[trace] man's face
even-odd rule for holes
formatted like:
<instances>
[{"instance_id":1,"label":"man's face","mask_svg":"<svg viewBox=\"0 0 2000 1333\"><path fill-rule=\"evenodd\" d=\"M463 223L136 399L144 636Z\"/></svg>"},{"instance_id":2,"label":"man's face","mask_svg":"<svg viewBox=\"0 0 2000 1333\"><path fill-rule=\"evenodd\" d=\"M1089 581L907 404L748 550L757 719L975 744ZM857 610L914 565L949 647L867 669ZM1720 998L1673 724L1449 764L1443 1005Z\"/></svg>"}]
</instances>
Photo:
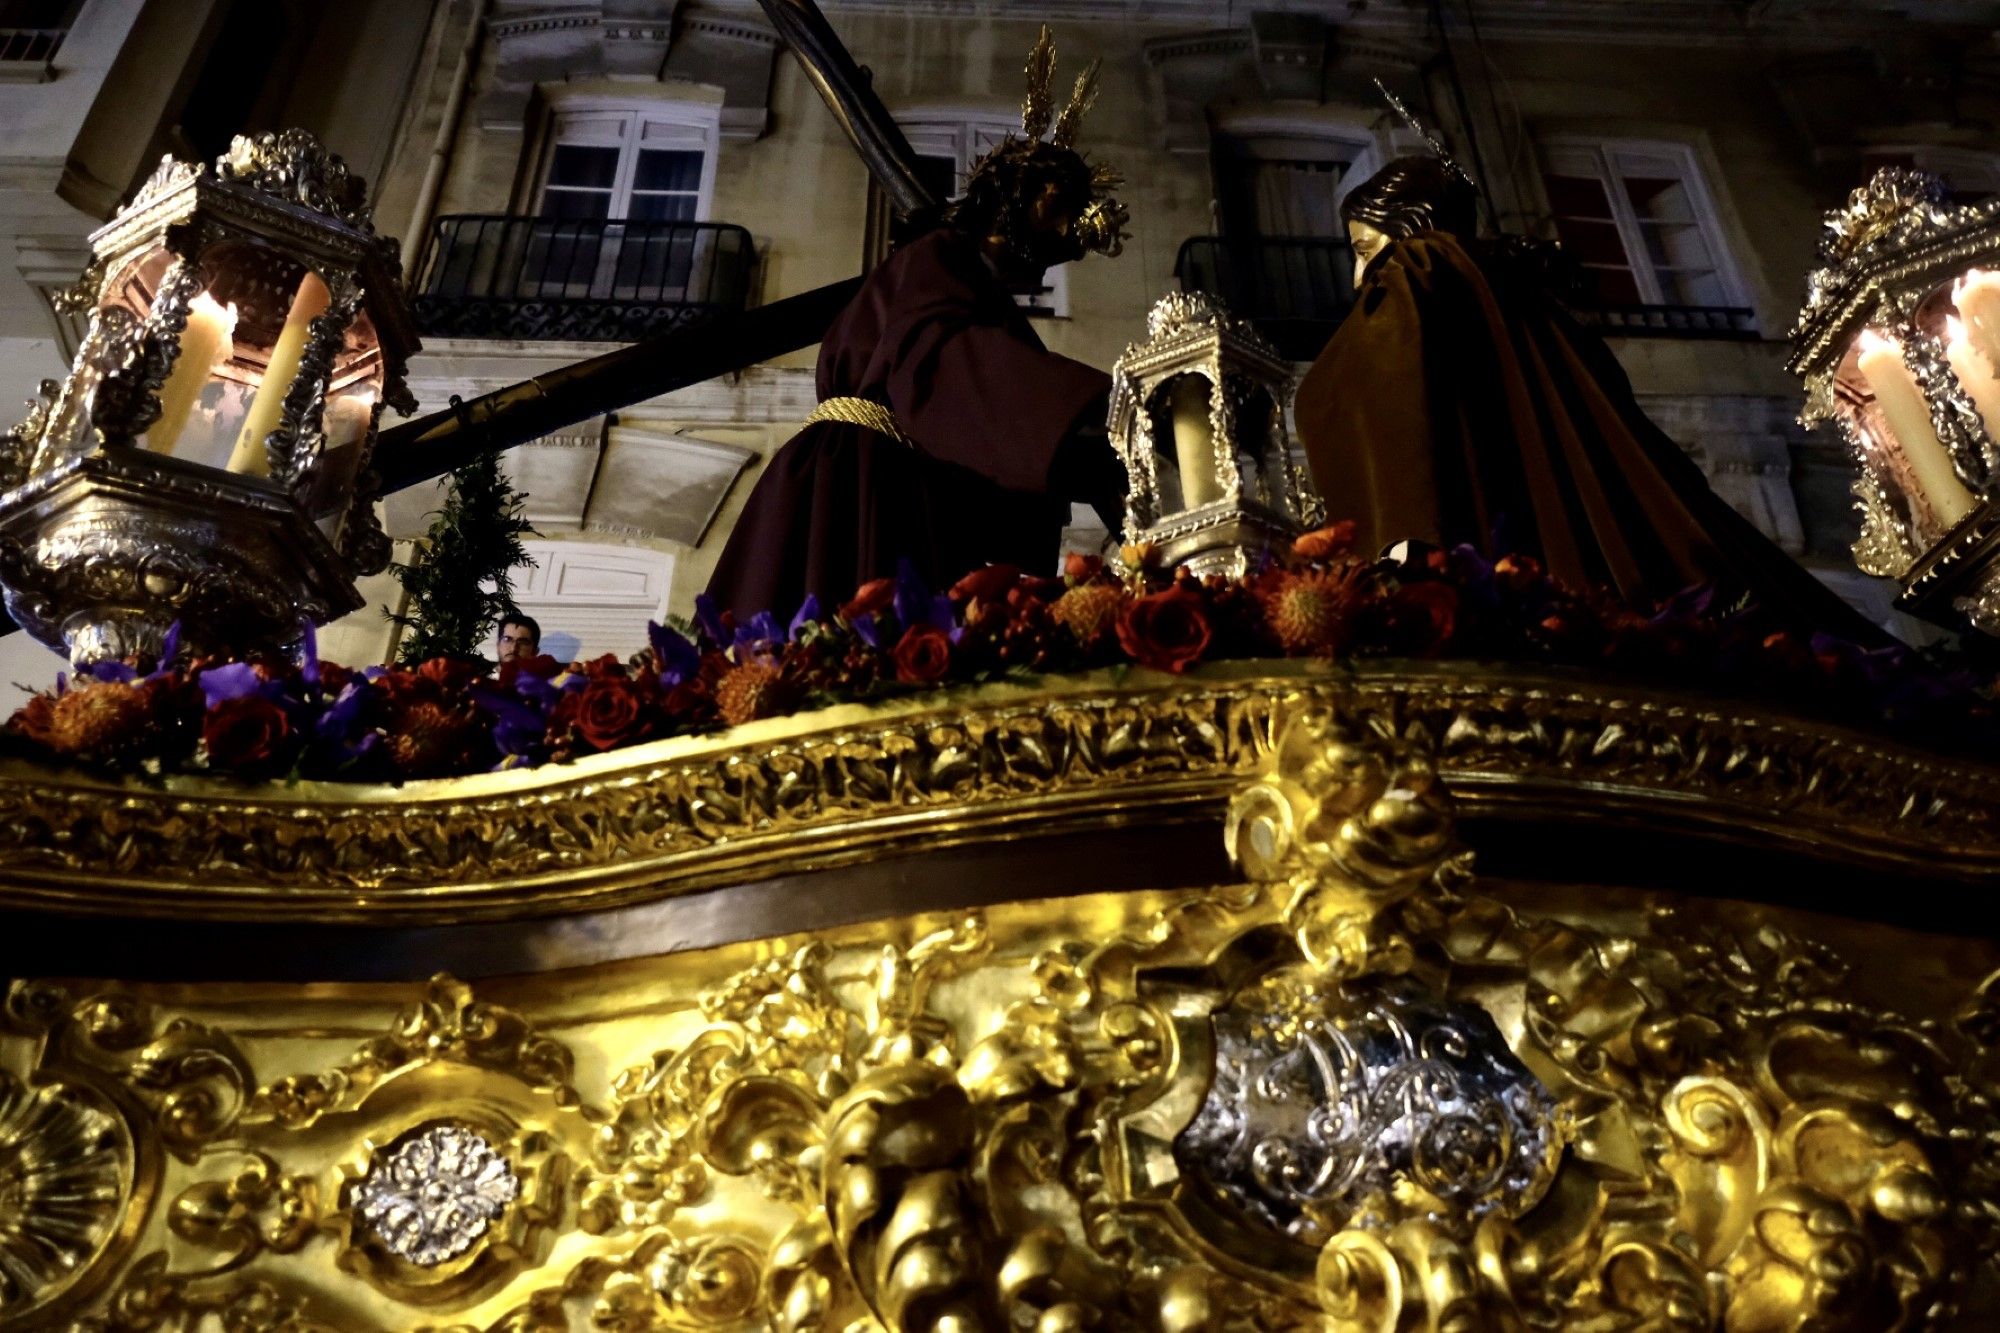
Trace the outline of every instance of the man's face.
<instances>
[{"instance_id":1,"label":"man's face","mask_svg":"<svg viewBox=\"0 0 2000 1333\"><path fill-rule=\"evenodd\" d=\"M515 660L527 661L535 657L538 651L538 640L525 626L510 623L500 626L497 641L497 657L500 662Z\"/></svg>"},{"instance_id":2,"label":"man's face","mask_svg":"<svg viewBox=\"0 0 2000 1333\"><path fill-rule=\"evenodd\" d=\"M1368 223L1356 220L1346 224L1353 251L1353 280L1357 290L1362 284L1367 266L1390 242L1389 236Z\"/></svg>"}]
</instances>

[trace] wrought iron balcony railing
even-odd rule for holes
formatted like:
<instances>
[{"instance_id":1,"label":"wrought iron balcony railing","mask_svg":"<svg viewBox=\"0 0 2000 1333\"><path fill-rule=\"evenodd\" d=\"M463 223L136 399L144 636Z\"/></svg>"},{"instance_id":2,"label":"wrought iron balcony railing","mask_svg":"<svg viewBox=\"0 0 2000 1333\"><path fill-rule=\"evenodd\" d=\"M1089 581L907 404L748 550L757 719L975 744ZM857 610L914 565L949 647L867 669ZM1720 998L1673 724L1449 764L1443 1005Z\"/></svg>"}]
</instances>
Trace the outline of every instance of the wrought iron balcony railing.
<instances>
[{"instance_id":1,"label":"wrought iron balcony railing","mask_svg":"<svg viewBox=\"0 0 2000 1333\"><path fill-rule=\"evenodd\" d=\"M1287 357L1302 361L1314 358L1351 307L1354 299L1352 250L1344 240L1312 237L1195 237L1182 244L1174 272L1183 289L1216 295L1233 311L1251 320ZM1577 319L1607 335L1721 339L1757 339L1754 311L1742 307L1639 306L1574 306Z\"/></svg>"},{"instance_id":2,"label":"wrought iron balcony railing","mask_svg":"<svg viewBox=\"0 0 2000 1333\"><path fill-rule=\"evenodd\" d=\"M70 32L67 28L0 28L0 64L47 64L56 57L56 52Z\"/></svg>"},{"instance_id":3,"label":"wrought iron balcony railing","mask_svg":"<svg viewBox=\"0 0 2000 1333\"><path fill-rule=\"evenodd\" d=\"M1217 297L1233 312L1252 321L1283 355L1298 362L1315 358L1354 300L1352 251L1343 240L1307 237L1190 238L1180 249L1174 273L1184 291L1200 291Z\"/></svg>"},{"instance_id":4,"label":"wrought iron balcony railing","mask_svg":"<svg viewBox=\"0 0 2000 1333\"><path fill-rule=\"evenodd\" d=\"M745 307L754 252L751 236L743 227L726 224L542 218L499 215L457 215L440 217L413 303L420 331L429 336L627 342Z\"/></svg>"},{"instance_id":5,"label":"wrought iron balcony railing","mask_svg":"<svg viewBox=\"0 0 2000 1333\"><path fill-rule=\"evenodd\" d=\"M1705 339L1757 339L1756 312L1750 308L1661 305L1579 307L1574 311L1580 321L1607 334L1623 336L1654 336Z\"/></svg>"}]
</instances>

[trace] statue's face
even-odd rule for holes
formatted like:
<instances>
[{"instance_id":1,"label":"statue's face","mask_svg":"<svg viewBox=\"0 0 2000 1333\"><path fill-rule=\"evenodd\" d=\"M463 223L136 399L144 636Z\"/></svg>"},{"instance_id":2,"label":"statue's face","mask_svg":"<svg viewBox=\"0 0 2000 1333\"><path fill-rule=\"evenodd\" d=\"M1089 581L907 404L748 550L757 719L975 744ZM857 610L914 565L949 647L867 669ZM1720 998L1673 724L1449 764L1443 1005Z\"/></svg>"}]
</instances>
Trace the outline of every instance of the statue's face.
<instances>
[{"instance_id":1,"label":"statue's face","mask_svg":"<svg viewBox=\"0 0 2000 1333\"><path fill-rule=\"evenodd\" d=\"M1347 222L1347 230L1351 243L1354 256L1353 280L1357 290L1362 284L1364 273L1370 263L1390 241L1390 236L1366 222L1356 220Z\"/></svg>"},{"instance_id":2,"label":"statue's face","mask_svg":"<svg viewBox=\"0 0 2000 1333\"><path fill-rule=\"evenodd\" d=\"M1017 204L1011 233L997 233L988 239L988 252L994 256L1008 282L1020 290L1033 290L1044 281L1046 269L1081 258L1084 251L1077 234L1082 211L1073 195L1052 182L1044 184L1039 193Z\"/></svg>"}]
</instances>

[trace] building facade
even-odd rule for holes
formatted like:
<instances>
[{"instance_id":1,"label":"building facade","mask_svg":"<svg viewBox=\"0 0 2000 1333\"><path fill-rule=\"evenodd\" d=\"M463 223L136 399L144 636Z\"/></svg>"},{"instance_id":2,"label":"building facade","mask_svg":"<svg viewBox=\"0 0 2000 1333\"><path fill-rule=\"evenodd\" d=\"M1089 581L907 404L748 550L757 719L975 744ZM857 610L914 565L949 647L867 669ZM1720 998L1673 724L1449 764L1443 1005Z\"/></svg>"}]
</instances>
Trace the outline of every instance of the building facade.
<instances>
[{"instance_id":1,"label":"building facade","mask_svg":"<svg viewBox=\"0 0 2000 1333\"><path fill-rule=\"evenodd\" d=\"M1055 27L1064 71L1101 57L1104 87L1081 146L1125 172L1135 234L1123 257L1071 265L1031 302L1053 348L1107 368L1167 290L1212 290L1300 360L1309 359L1346 308L1352 276L1337 214L1343 190L1419 140L1384 107L1376 79L1408 99L1486 186L1493 226L1562 241L1584 276L1583 304L1622 358L1647 409L1764 532L1858 601L1883 612L1890 594L1851 569L1850 467L1839 443L1797 428L1798 390L1782 363L1823 212L1881 163L1936 169L1967 196L2000 191L2000 2L1979 0L1264 0L1256 5L1195 0L823 0L827 11L942 190L1017 120L1023 58L1041 21ZM168 149L211 157L232 132L297 124L317 132L375 185L377 227L399 237L426 348L411 379L427 410L535 375L639 336L851 277L881 255L886 213L863 168L752 0L471 0L276 5L239 0L88 0L0 6L24 21L0 52L23 51L21 77L0 82L0 205L14 222L15 263L0 274L0 389L21 397L62 366L72 336L46 299L81 267L83 237ZM688 612L761 465L813 406L810 350L572 427L507 455L541 537L520 592L557 653L629 652L646 617ZM381 658L392 643L373 609L332 628L324 651L350 661ZM390 534L418 538L439 492L422 486L386 501ZM14 640L0 649L17 680L53 671Z\"/></svg>"}]
</instances>

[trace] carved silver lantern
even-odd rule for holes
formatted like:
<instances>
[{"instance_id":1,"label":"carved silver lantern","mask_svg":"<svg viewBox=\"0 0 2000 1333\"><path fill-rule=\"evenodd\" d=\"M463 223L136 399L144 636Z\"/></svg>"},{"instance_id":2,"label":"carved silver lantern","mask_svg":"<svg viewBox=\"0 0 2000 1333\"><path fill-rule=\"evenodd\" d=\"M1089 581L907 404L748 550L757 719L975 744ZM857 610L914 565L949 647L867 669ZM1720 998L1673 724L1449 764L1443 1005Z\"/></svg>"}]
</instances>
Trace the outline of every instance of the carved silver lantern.
<instances>
[{"instance_id":1,"label":"carved silver lantern","mask_svg":"<svg viewBox=\"0 0 2000 1333\"><path fill-rule=\"evenodd\" d=\"M1963 619L1984 632L2000 634L2000 200L1954 207L1941 181L1922 173L1888 167L1827 218L1818 268L1811 276L1790 368L1806 382L1805 424L1831 422L1844 434L1859 468L1854 488L1864 524L1853 554L1862 571L1901 582L1900 608L1948 624Z\"/></svg>"},{"instance_id":2,"label":"carved silver lantern","mask_svg":"<svg viewBox=\"0 0 2000 1333\"><path fill-rule=\"evenodd\" d=\"M395 243L372 231L361 182L307 133L291 131L239 139L212 168L167 158L130 204L92 237L92 263L66 300L90 321L67 380L44 385L44 401L0 443L0 579L9 612L24 628L77 663L159 652L173 622L194 651L245 649L295 640L302 620L323 621L362 606L353 579L385 568L390 548L375 518L371 454L383 405L413 411L403 367L419 346L403 299Z\"/></svg>"},{"instance_id":3,"label":"carved silver lantern","mask_svg":"<svg viewBox=\"0 0 2000 1333\"><path fill-rule=\"evenodd\" d=\"M1292 387L1292 367L1254 329L1204 293L1172 293L1149 312L1146 341L1129 347L1115 366L1109 432L1128 472L1127 541L1148 544L1165 567L1185 567L1197 574L1241 574L1258 549L1289 541L1318 519L1318 505L1292 460L1283 423L1283 408Z\"/></svg>"}]
</instances>

